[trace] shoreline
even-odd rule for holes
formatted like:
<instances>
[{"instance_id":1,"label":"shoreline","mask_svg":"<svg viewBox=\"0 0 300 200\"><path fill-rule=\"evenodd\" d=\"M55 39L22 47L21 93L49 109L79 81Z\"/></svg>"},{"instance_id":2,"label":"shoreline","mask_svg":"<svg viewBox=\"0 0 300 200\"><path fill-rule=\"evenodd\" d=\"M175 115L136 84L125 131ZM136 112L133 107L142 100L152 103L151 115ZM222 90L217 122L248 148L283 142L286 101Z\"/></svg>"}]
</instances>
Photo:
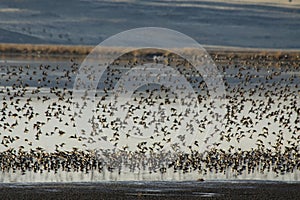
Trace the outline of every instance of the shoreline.
<instances>
[{"instance_id":1,"label":"shoreline","mask_svg":"<svg viewBox=\"0 0 300 200\"><path fill-rule=\"evenodd\" d=\"M8 55L33 55L31 56L37 55L41 56L45 55L52 56L85 56L89 54L96 46L88 45L64 45L42 44L24 44L4 43L0 43L0 52L3 56ZM232 54L232 53L236 55L251 54L266 55L266 52L270 56L277 56L281 54L286 54L300 56L300 49L281 49L259 48L247 48L243 47L223 46L201 45L208 53L213 54ZM119 52L119 47L114 48L109 47L107 50L110 53Z\"/></svg>"}]
</instances>

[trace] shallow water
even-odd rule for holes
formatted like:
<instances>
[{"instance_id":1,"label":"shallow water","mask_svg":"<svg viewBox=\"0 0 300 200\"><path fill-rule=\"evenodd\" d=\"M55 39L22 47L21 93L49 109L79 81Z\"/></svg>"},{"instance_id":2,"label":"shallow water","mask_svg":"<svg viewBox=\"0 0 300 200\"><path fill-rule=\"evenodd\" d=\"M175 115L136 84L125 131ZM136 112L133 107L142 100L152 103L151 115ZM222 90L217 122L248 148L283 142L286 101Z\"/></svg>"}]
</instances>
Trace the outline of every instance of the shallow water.
<instances>
[{"instance_id":1,"label":"shallow water","mask_svg":"<svg viewBox=\"0 0 300 200\"><path fill-rule=\"evenodd\" d=\"M203 45L233 46L267 48L300 48L299 38L300 32L300 13L299 2L295 0L290 3L286 0L279 3L272 1L267 2L263 1L255 1L251 3L243 3L229 0L221 1L169 1L165 0L121 1L102 1L94 0L76 1L62 0L56 3L42 2L31 0L21 2L6 0L0 2L0 23L1 43L77 44L87 44L96 45L109 37L122 31L139 27L161 27L173 29L188 35Z\"/></svg>"}]
</instances>

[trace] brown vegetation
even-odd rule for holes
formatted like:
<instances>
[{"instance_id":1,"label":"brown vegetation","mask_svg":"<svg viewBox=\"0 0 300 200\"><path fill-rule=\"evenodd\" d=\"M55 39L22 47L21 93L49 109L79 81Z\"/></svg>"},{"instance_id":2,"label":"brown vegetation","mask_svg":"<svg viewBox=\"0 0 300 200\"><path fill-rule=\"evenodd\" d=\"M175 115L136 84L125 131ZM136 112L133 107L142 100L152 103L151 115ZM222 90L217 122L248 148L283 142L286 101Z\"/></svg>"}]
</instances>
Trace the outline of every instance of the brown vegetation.
<instances>
[{"instance_id":1,"label":"brown vegetation","mask_svg":"<svg viewBox=\"0 0 300 200\"><path fill-rule=\"evenodd\" d=\"M5 55L21 54L24 55L39 55L44 56L48 55L63 56L84 56L89 54L94 48L94 46L87 46L65 45L50 45L42 44L44 45L28 44L16 44L2 43L0 46L0 54ZM300 50L292 50L270 49L261 49L245 48L225 47L221 47L203 46L212 57L225 57L233 59L237 57L242 60L255 59L262 58L268 60L283 60L287 59L300 60ZM158 54L156 53L169 54L163 51L159 52L156 49L155 52L151 49L146 49L142 51L138 51L134 50L131 53L132 56L141 56L141 54L144 56L153 53ZM120 52L120 48L116 47L102 48L101 50L108 54L112 54ZM182 49L186 52L189 51L193 52L193 49Z\"/></svg>"}]
</instances>

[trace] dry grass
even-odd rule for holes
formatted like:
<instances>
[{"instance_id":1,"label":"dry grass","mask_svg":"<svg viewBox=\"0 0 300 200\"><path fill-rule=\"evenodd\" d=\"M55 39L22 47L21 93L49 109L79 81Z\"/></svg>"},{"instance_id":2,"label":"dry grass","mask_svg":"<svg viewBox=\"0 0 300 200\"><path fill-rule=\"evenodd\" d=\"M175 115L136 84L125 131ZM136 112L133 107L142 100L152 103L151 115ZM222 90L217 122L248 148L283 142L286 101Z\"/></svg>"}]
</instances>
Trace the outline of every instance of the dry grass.
<instances>
[{"instance_id":1,"label":"dry grass","mask_svg":"<svg viewBox=\"0 0 300 200\"><path fill-rule=\"evenodd\" d=\"M23 44L7 44L4 43L0 44L0 53L5 54L57 54L55 55L63 54L82 55L86 55L92 50L92 46L80 46L60 45L43 45Z\"/></svg>"},{"instance_id":2,"label":"dry grass","mask_svg":"<svg viewBox=\"0 0 300 200\"><path fill-rule=\"evenodd\" d=\"M12 55L16 54L23 55L47 55L66 56L88 55L92 51L99 53L112 54L119 53L123 49L119 47L100 48L99 52L92 46L86 46L64 45L45 45L23 44L0 44L0 54L5 55ZM219 47L205 46L205 48L211 56L225 57L235 59L233 58L246 59L260 58L268 60L277 60L292 59L300 61L300 50L287 50L265 49L238 48L232 47ZM133 50L128 55L135 57L149 55L154 54L162 54L167 56L171 52L167 52L162 50L145 49L142 51ZM196 51L193 49L181 49L178 51L185 53L192 53Z\"/></svg>"}]
</instances>

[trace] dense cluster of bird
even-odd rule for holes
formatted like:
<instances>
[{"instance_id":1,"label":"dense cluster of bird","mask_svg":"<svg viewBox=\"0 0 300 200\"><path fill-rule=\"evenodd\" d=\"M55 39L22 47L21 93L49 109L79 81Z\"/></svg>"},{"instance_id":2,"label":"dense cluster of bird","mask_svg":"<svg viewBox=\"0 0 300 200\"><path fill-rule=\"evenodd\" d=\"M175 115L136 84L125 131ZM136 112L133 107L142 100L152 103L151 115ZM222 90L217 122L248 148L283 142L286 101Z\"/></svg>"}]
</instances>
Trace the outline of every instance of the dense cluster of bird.
<instances>
[{"instance_id":1,"label":"dense cluster of bird","mask_svg":"<svg viewBox=\"0 0 300 200\"><path fill-rule=\"evenodd\" d=\"M214 55L213 58L224 80L227 102L219 104L210 98L211 94L202 76L185 60L174 55L145 56L115 60L104 72L96 88L95 93L82 92L83 96L74 96L73 86L79 83L85 89L84 81L97 79L94 71L89 68L83 69L87 80L74 82L80 66L74 62L61 65L20 65L2 64L0 70L1 77L0 84L0 131L1 141L0 166L2 171L18 170L40 172L53 170L74 171L102 170L105 166L110 170L121 169L123 165L133 170L147 169L151 172L164 172L168 169L188 171L195 170L205 174L209 171L221 173L231 170L237 173L271 170L277 173L293 172L300 169L300 91L299 56L289 55L279 57L251 55L245 59L228 55ZM145 84L134 91L128 101L120 101L119 94L126 94L126 89L114 94L114 86L124 89L120 82L125 75L130 83L141 83L144 79L155 80L141 73L139 77L128 75L134 67L142 66L148 63L162 64L175 70L185 77L195 93L197 99L190 93L186 93L188 87L177 84L177 93L159 82L169 79L174 86L178 77L172 80L172 74L149 74L157 79L155 84ZM108 151L106 146L109 142L116 149ZM226 113L216 113L219 108L225 108ZM88 107L91 102L94 107Z\"/></svg>"},{"instance_id":2,"label":"dense cluster of bird","mask_svg":"<svg viewBox=\"0 0 300 200\"><path fill-rule=\"evenodd\" d=\"M264 152L260 150L254 149L250 151L241 151L233 153L229 153L222 150L214 149L208 152L200 153L196 151L188 153L184 153L176 154L169 152L152 153L147 158L144 153L136 152L120 151L112 153L107 152L87 151L83 151L76 149L69 151L58 151L49 153L40 149L36 150L32 150L29 152L21 150L10 149L0 153L0 170L5 173L15 173L20 170L24 174L27 172L41 173L54 172L55 174L63 171L68 172L79 172L88 173L92 171L101 173L105 171L122 173L122 169L129 169L132 173L138 171L147 171L150 173L165 173L168 169L175 173L180 171L184 173L196 172L203 176L209 173L222 174L230 173L234 176L238 176L243 174L260 173L266 173L270 172L278 176L300 170L300 153L291 150L279 153L268 151Z\"/></svg>"}]
</instances>

